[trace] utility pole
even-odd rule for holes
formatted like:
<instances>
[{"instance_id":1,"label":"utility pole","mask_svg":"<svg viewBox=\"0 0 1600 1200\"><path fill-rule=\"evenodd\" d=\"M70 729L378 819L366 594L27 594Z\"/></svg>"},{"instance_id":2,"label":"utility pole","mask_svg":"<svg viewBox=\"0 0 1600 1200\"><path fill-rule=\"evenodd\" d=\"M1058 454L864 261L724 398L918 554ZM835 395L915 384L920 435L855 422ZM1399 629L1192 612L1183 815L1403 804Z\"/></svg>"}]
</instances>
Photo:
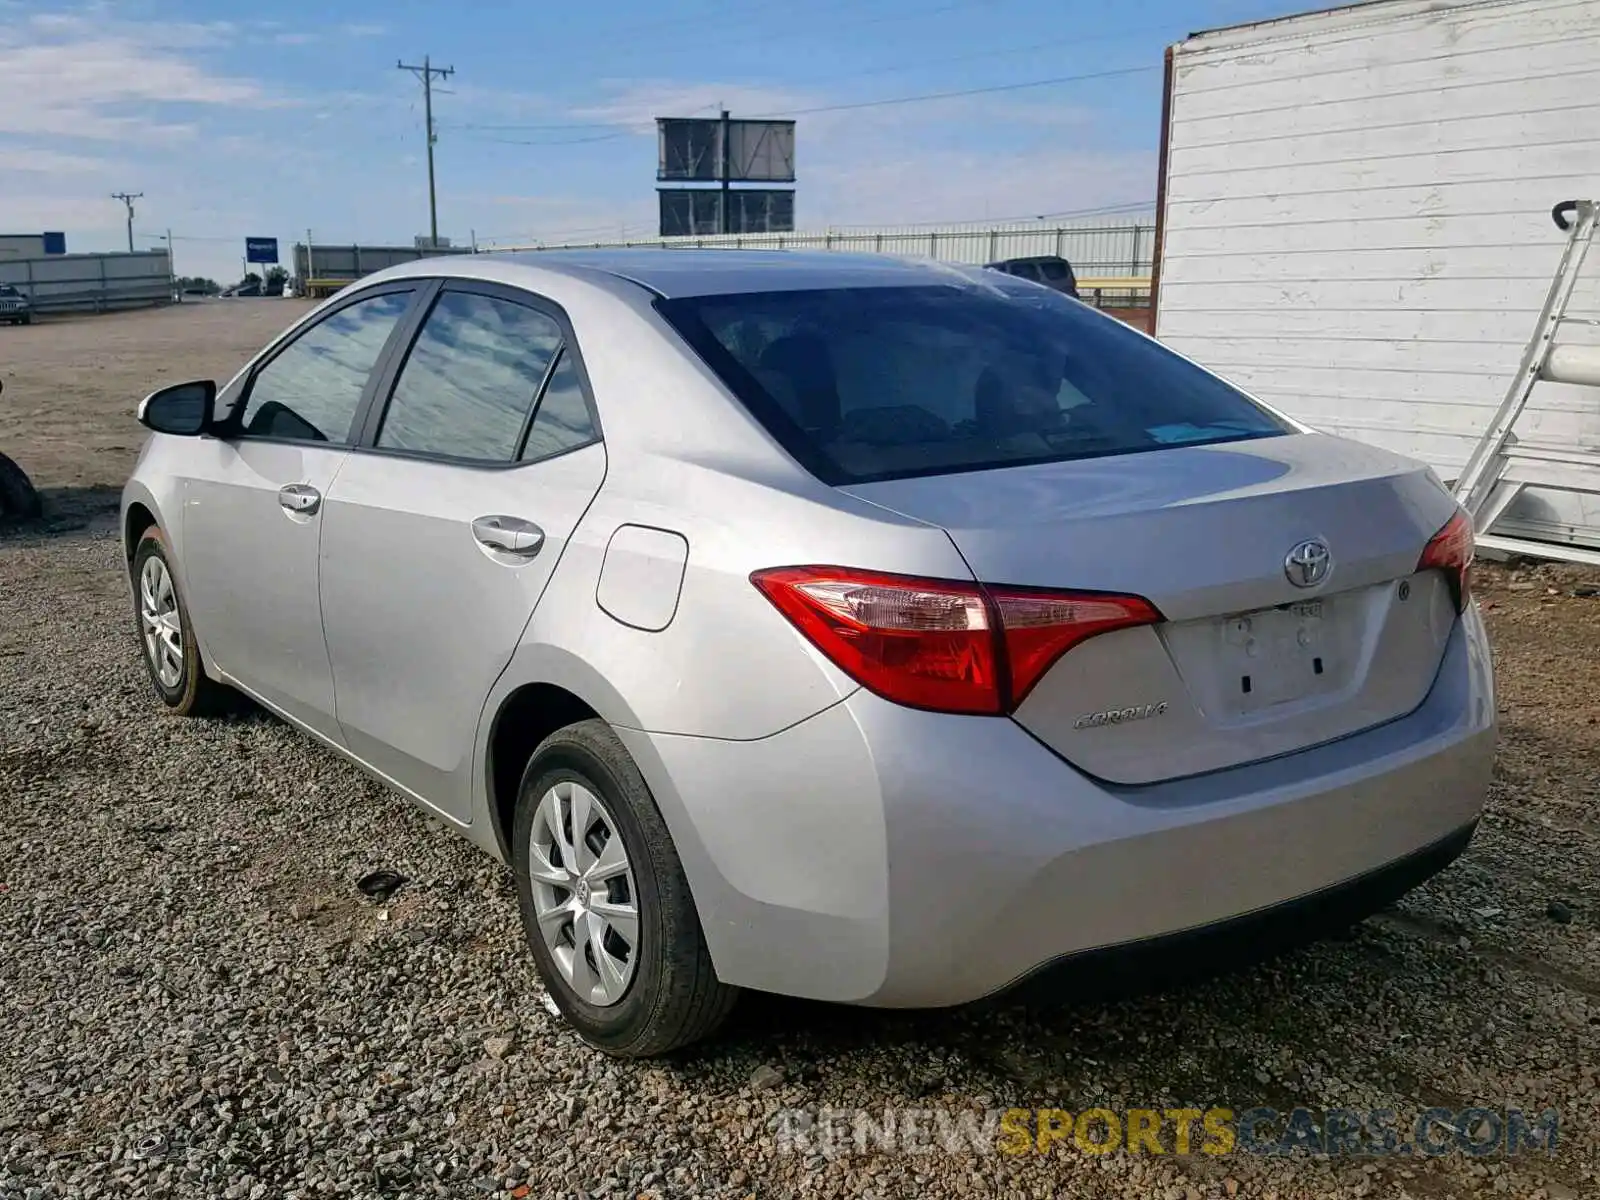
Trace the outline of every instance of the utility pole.
<instances>
[{"instance_id":1,"label":"utility pole","mask_svg":"<svg viewBox=\"0 0 1600 1200\"><path fill-rule=\"evenodd\" d=\"M131 254L134 250L133 233L134 206L132 201L142 197L144 193L135 193L120 192L111 194L111 198L123 201L126 207L127 219L127 238L128 250Z\"/></svg>"},{"instance_id":2,"label":"utility pole","mask_svg":"<svg viewBox=\"0 0 1600 1200\"><path fill-rule=\"evenodd\" d=\"M720 115L721 129L721 150L719 166L721 193L720 232L725 235L731 232L732 222L730 207L731 151L731 126L730 115L727 110L722 110Z\"/></svg>"},{"instance_id":3,"label":"utility pole","mask_svg":"<svg viewBox=\"0 0 1600 1200\"><path fill-rule=\"evenodd\" d=\"M431 86L433 77L446 78L454 74L454 68L432 68L430 56L425 56L422 66L410 65L397 61L397 69L409 71L422 81L424 89L430 219L431 248L437 249L438 243L438 233L436 203L434 156L436 137L431 105Z\"/></svg>"}]
</instances>

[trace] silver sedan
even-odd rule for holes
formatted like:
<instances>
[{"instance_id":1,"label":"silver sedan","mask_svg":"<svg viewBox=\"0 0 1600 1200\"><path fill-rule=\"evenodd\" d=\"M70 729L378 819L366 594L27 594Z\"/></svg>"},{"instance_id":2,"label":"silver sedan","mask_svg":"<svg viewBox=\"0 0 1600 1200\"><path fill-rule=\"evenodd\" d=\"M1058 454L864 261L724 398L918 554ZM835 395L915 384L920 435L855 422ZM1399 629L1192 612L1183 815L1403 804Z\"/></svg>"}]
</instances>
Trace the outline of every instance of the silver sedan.
<instances>
[{"instance_id":1,"label":"silver sedan","mask_svg":"<svg viewBox=\"0 0 1600 1200\"><path fill-rule=\"evenodd\" d=\"M1174 963L1273 950L1361 918L1443 867L1467 845L1483 803L1497 731L1489 650L1470 592L1473 530L1431 470L1394 454L1311 432L1154 341L1052 289L989 271L836 254L656 251L461 256L370 275L306 316L227 381L172 385L140 406L151 435L123 495L122 519L137 628L156 695L177 714L215 713L243 693L381 780L514 869L530 948L546 989L582 1036L613 1055L656 1055L711 1033L744 988L871 1006L954 1006L1028 983L1158 977Z\"/></svg>"}]
</instances>

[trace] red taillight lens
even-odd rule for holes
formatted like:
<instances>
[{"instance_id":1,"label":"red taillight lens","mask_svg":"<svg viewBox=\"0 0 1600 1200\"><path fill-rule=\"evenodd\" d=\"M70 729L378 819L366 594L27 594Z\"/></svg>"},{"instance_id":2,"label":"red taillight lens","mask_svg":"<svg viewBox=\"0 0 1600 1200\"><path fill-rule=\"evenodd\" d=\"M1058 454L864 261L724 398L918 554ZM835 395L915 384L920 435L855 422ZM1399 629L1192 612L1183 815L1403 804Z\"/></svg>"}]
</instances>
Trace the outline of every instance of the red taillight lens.
<instances>
[{"instance_id":1,"label":"red taillight lens","mask_svg":"<svg viewBox=\"0 0 1600 1200\"><path fill-rule=\"evenodd\" d=\"M974 713L999 713L1001 691L989 605L975 586L838 568L802 567L758 571L751 576L752 582L829 659L867 688L901 704L943 711Z\"/></svg>"},{"instance_id":2,"label":"red taillight lens","mask_svg":"<svg viewBox=\"0 0 1600 1200\"><path fill-rule=\"evenodd\" d=\"M1018 706L1046 671L1068 650L1091 637L1117 629L1160 622L1161 615L1147 600L1131 596L990 590L990 594L999 610L1010 674L1010 707Z\"/></svg>"},{"instance_id":3,"label":"red taillight lens","mask_svg":"<svg viewBox=\"0 0 1600 1200\"><path fill-rule=\"evenodd\" d=\"M1475 555L1475 534L1471 519L1465 511L1459 511L1430 540L1419 559L1417 570L1439 569L1445 572L1449 578L1458 611L1465 611L1470 599L1471 570Z\"/></svg>"},{"instance_id":4,"label":"red taillight lens","mask_svg":"<svg viewBox=\"0 0 1600 1200\"><path fill-rule=\"evenodd\" d=\"M1085 639L1113 629L1159 621L1161 616L1148 602L1136 597L983 588L975 583L924 579L837 567L790 567L754 572L752 582L828 658L868 689L900 704L945 712L995 714L1011 712L1061 654Z\"/></svg>"}]
</instances>

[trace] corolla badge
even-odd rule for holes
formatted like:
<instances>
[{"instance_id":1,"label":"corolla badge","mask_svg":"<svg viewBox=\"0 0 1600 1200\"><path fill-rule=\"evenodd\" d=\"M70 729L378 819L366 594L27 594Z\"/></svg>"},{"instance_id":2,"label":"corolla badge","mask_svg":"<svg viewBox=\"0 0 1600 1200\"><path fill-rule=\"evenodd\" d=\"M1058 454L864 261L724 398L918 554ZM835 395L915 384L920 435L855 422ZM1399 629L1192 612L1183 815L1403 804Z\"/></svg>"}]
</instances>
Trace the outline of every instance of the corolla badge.
<instances>
[{"instance_id":1,"label":"corolla badge","mask_svg":"<svg viewBox=\"0 0 1600 1200\"><path fill-rule=\"evenodd\" d=\"M1326 543L1320 539L1315 538L1299 542L1287 554L1284 561L1285 574L1291 583L1297 587L1306 588L1317 586L1327 579L1332 565L1331 553Z\"/></svg>"},{"instance_id":2,"label":"corolla badge","mask_svg":"<svg viewBox=\"0 0 1600 1200\"><path fill-rule=\"evenodd\" d=\"M1163 715L1168 710L1168 702L1162 701L1157 703L1138 705L1083 714L1075 722L1073 728L1077 730L1091 729L1143 720Z\"/></svg>"}]
</instances>

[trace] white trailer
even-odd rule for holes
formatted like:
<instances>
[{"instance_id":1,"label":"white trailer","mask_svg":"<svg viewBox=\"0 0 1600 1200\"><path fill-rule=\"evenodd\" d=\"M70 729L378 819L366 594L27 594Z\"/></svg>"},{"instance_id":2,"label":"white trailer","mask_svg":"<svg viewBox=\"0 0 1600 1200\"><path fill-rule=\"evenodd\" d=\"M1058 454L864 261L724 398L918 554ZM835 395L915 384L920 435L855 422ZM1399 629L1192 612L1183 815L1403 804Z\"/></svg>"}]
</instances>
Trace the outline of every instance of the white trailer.
<instances>
[{"instance_id":1,"label":"white trailer","mask_svg":"<svg viewBox=\"0 0 1600 1200\"><path fill-rule=\"evenodd\" d=\"M1155 335L1312 426L1418 456L1449 480L1458 475L1515 377L1567 240L1550 218L1557 202L1600 198L1600 0L1373 0L1347 7L1197 34L1168 49L1154 272ZM1596 466L1591 491L1526 491L1496 527L1505 534L1566 546L1600 548L1600 470ZM1600 452L1600 391L1541 382L1516 427L1519 438ZM1600 254L1574 291L1568 317L1600 317ZM1600 345L1600 325L1573 325L1562 340Z\"/></svg>"}]
</instances>

